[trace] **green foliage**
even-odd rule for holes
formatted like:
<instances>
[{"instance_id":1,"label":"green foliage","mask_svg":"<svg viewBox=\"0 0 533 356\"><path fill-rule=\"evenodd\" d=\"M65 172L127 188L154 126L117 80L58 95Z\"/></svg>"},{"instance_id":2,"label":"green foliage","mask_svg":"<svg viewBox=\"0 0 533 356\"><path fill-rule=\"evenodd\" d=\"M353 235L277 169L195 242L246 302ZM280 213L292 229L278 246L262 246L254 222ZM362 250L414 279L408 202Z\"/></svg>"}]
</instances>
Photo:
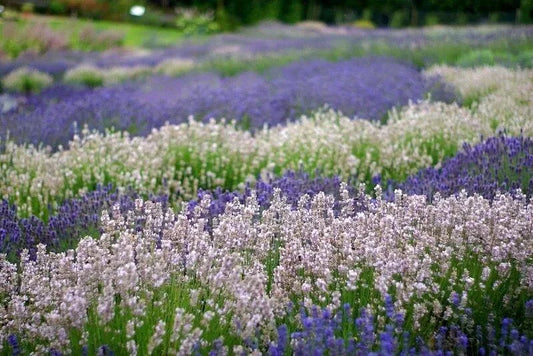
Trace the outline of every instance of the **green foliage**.
<instances>
[{"instance_id":1,"label":"green foliage","mask_svg":"<svg viewBox=\"0 0 533 356\"><path fill-rule=\"evenodd\" d=\"M87 65L82 65L69 70L65 74L63 80L68 83L88 86L92 88L100 86L104 84L104 76L103 72L99 69L95 67Z\"/></svg>"},{"instance_id":2,"label":"green foliage","mask_svg":"<svg viewBox=\"0 0 533 356\"><path fill-rule=\"evenodd\" d=\"M473 67L483 65L494 65L495 61L493 52L491 50L487 50L474 50L467 53L462 56L458 59L456 64L461 67Z\"/></svg>"},{"instance_id":3,"label":"green foliage","mask_svg":"<svg viewBox=\"0 0 533 356\"><path fill-rule=\"evenodd\" d=\"M58 0L54 0L50 2L49 9L50 13L58 15L59 14L63 14L67 13L67 6L62 2Z\"/></svg>"},{"instance_id":4,"label":"green foliage","mask_svg":"<svg viewBox=\"0 0 533 356\"><path fill-rule=\"evenodd\" d=\"M425 17L424 24L427 26L434 26L439 24L440 22L439 17L435 14L427 14Z\"/></svg>"},{"instance_id":5,"label":"green foliage","mask_svg":"<svg viewBox=\"0 0 533 356\"><path fill-rule=\"evenodd\" d=\"M49 75L28 67L23 67L13 71L4 77L2 81L2 85L6 90L27 93L35 93L40 91L53 83L53 78Z\"/></svg>"},{"instance_id":6,"label":"green foliage","mask_svg":"<svg viewBox=\"0 0 533 356\"><path fill-rule=\"evenodd\" d=\"M528 50L522 52L516 56L517 61L518 65L525 68L529 68L533 67L533 50Z\"/></svg>"},{"instance_id":7,"label":"green foliage","mask_svg":"<svg viewBox=\"0 0 533 356\"><path fill-rule=\"evenodd\" d=\"M214 16L212 13L200 12L195 9L181 9L178 14L178 17L175 24L178 30L182 31L186 35L205 35L215 33L220 31L220 27L218 23L214 20Z\"/></svg>"},{"instance_id":8,"label":"green foliage","mask_svg":"<svg viewBox=\"0 0 533 356\"><path fill-rule=\"evenodd\" d=\"M408 25L409 21L409 17L407 11L403 10L396 10L392 15L391 21L390 22L390 26L394 28L398 28L403 27Z\"/></svg>"},{"instance_id":9,"label":"green foliage","mask_svg":"<svg viewBox=\"0 0 533 356\"><path fill-rule=\"evenodd\" d=\"M521 0L520 4L519 15L519 22L524 23L531 23L533 20L533 0Z\"/></svg>"},{"instance_id":10,"label":"green foliage","mask_svg":"<svg viewBox=\"0 0 533 356\"><path fill-rule=\"evenodd\" d=\"M303 19L302 12L302 5L300 1L281 0L280 11L279 19L287 23L295 23Z\"/></svg>"},{"instance_id":11,"label":"green foliage","mask_svg":"<svg viewBox=\"0 0 533 356\"><path fill-rule=\"evenodd\" d=\"M351 22L355 19L354 14L363 14L362 18L371 21L380 26L389 26L393 27L424 24L433 25L439 23L462 24L472 22L495 21L515 22L517 15L522 23L532 23L533 0L495 0L490 2L449 0L441 1L421 1L417 0L409 1L387 0L381 1L359 0L340 0L334 1L316 0L198 0L181 2L176 0L168 0L164 2L169 8L183 3L192 4L201 8L216 11L217 15L217 21L223 29L232 28L237 24L249 25L265 19L274 19L289 23L305 20L317 20L329 23L340 23ZM152 0L151 2L161 5L162 1ZM515 12L519 6L520 13Z\"/></svg>"}]
</instances>

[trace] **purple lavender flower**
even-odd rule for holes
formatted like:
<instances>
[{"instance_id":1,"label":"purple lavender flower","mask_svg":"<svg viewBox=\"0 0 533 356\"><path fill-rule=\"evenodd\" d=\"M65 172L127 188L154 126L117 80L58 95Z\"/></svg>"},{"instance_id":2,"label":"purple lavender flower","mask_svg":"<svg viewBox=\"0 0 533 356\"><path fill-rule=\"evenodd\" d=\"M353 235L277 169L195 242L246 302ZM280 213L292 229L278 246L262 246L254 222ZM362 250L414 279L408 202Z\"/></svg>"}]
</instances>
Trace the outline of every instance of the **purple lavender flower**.
<instances>
[{"instance_id":1,"label":"purple lavender flower","mask_svg":"<svg viewBox=\"0 0 533 356\"><path fill-rule=\"evenodd\" d=\"M276 343L276 344L271 343L269 347L269 355L272 356L281 356L285 354L286 346L287 348L288 336L288 330L287 326L284 324L277 328L278 334L278 339Z\"/></svg>"},{"instance_id":2,"label":"purple lavender flower","mask_svg":"<svg viewBox=\"0 0 533 356\"><path fill-rule=\"evenodd\" d=\"M34 257L37 244L42 243L46 245L49 250L57 251L70 247L74 247L79 239L86 234L98 234L100 214L104 209L108 209L118 203L122 212L134 209L135 199L139 197L138 193L128 190L120 194L111 185L107 186L97 186L95 190L90 192L79 198L67 200L60 206L55 214L49 216L47 220L41 220L33 216L26 218L18 218L16 207L4 200L0 202L0 253L6 253L11 259L16 259L21 250L25 248L29 250L30 256ZM152 196L152 200L167 204L167 196Z\"/></svg>"},{"instance_id":3,"label":"purple lavender flower","mask_svg":"<svg viewBox=\"0 0 533 356\"><path fill-rule=\"evenodd\" d=\"M262 128L265 124L271 126L281 124L321 107L326 103L347 115L373 120L381 120L390 108L423 98L435 85L434 80L426 80L414 67L389 58L360 58L338 62L330 62L323 60L308 60L273 69L264 75L249 72L226 78L212 73L192 73L178 78L154 77L142 83L124 83L119 85L91 90L78 88L74 89L59 85L49 89L37 96L29 97L25 106L0 116L0 137L6 137L8 132L14 141L55 146L61 144L66 145L78 128L85 126L102 131L107 128L130 131L133 135L145 135L167 122L174 124L186 122L190 114L199 120L218 118L236 119L243 128Z\"/></svg>"},{"instance_id":4,"label":"purple lavender flower","mask_svg":"<svg viewBox=\"0 0 533 356\"><path fill-rule=\"evenodd\" d=\"M446 197L458 193L463 189L470 194L478 193L488 199L492 199L498 191L514 193L519 187L528 198L533 194L533 139L526 137L508 137L501 134L498 136L490 138L475 146L465 144L462 151L455 156L443 162L440 168L427 168L410 177L404 183L389 182L388 197L392 198L393 189L398 188L408 194L416 194L425 195L430 199L437 192Z\"/></svg>"},{"instance_id":5,"label":"purple lavender flower","mask_svg":"<svg viewBox=\"0 0 533 356\"><path fill-rule=\"evenodd\" d=\"M17 356L20 355L21 349L20 351L20 346L17 338L16 335L12 334L11 333L8 337L8 343L11 348L11 351L13 356Z\"/></svg>"},{"instance_id":6,"label":"purple lavender flower","mask_svg":"<svg viewBox=\"0 0 533 356\"><path fill-rule=\"evenodd\" d=\"M533 299L529 299L525 304L525 310L526 308L525 316L529 318L533 318Z\"/></svg>"}]
</instances>

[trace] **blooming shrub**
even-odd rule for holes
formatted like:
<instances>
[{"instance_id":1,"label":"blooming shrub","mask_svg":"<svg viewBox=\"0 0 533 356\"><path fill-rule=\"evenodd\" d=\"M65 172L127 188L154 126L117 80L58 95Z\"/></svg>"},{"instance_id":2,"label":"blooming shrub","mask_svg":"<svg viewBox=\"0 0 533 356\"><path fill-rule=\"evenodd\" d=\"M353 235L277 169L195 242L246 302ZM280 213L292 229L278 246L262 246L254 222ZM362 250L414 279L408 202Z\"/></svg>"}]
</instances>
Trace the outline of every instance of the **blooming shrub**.
<instances>
[{"instance_id":1,"label":"blooming shrub","mask_svg":"<svg viewBox=\"0 0 533 356\"><path fill-rule=\"evenodd\" d=\"M104 84L104 73L99 69L93 66L89 65L83 65L76 67L69 70L65 73L63 80L68 83L85 85L92 88L100 86Z\"/></svg>"},{"instance_id":2,"label":"blooming shrub","mask_svg":"<svg viewBox=\"0 0 533 356\"><path fill-rule=\"evenodd\" d=\"M29 93L30 92L38 92L46 87L50 86L52 84L53 80L51 76L45 73L43 73L31 68L23 67L11 72L2 79L2 86L6 89L12 91Z\"/></svg>"},{"instance_id":3,"label":"blooming shrub","mask_svg":"<svg viewBox=\"0 0 533 356\"><path fill-rule=\"evenodd\" d=\"M464 145L463 149L454 157L443 162L439 168L426 168L411 176L404 182L400 183L389 182L391 190L396 187L409 194L417 194L424 195L431 199L436 192L443 196L457 194L464 190L471 194L477 193L489 199L493 198L498 192L513 191L521 190L526 196L531 197L533 190L533 141L526 137L506 137L501 135L488 139L484 142L473 147L468 144Z\"/></svg>"}]
</instances>

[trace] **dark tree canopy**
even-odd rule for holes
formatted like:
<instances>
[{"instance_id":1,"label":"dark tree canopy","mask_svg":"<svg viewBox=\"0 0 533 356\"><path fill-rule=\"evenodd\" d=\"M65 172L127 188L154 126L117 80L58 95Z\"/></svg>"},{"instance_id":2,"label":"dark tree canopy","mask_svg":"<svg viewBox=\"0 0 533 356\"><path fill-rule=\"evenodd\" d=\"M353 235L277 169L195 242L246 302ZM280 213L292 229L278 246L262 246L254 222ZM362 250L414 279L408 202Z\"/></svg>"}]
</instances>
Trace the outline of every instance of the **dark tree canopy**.
<instances>
[{"instance_id":1,"label":"dark tree canopy","mask_svg":"<svg viewBox=\"0 0 533 356\"><path fill-rule=\"evenodd\" d=\"M330 23L348 22L360 19L370 20L379 25L389 25L394 22L398 25L423 25L432 19L437 22L450 23L462 23L490 19L494 21L515 21L530 18L533 0L382 0L378 1L372 0L150 0L149 2L155 5L168 8L183 6L194 6L200 8L212 10L227 17L240 24L250 24L265 19L275 19L289 23L304 20L318 20Z\"/></svg>"}]
</instances>

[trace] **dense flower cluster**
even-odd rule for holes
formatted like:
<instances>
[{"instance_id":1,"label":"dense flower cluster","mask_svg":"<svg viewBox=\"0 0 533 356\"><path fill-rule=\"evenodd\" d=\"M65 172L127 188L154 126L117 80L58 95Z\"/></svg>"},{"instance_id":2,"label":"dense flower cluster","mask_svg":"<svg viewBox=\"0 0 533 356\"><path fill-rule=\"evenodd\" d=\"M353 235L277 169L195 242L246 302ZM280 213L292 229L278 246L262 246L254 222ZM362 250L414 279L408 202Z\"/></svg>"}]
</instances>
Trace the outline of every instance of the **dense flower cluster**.
<instances>
[{"instance_id":1,"label":"dense flower cluster","mask_svg":"<svg viewBox=\"0 0 533 356\"><path fill-rule=\"evenodd\" d=\"M454 86L459 92L466 104L470 105L476 116L488 123L493 130L508 130L512 127L522 127L525 134L530 134L533 130L533 95L533 71L529 70L523 71L510 71L502 67L481 67L470 69L461 69L445 66L438 66L430 69L425 73L429 75L438 75Z\"/></svg>"},{"instance_id":2,"label":"dense flower cluster","mask_svg":"<svg viewBox=\"0 0 533 356\"><path fill-rule=\"evenodd\" d=\"M463 323L453 324L449 326L441 326L434 337L433 345L427 345L424 340L418 338L416 347L410 347L409 342L411 335L404 327L404 316L400 313L396 313L390 296L385 296L385 318L387 323L381 332L376 332L376 317L370 313L366 309L362 309L358 317L353 320L356 328L346 328L346 321L352 322L352 312L349 304L344 304L343 309L333 314L330 310L312 306L310 314L302 308L301 313L302 329L289 335L285 324L278 327L278 338L276 342L271 344L268 350L269 355L276 356L284 355L290 344L295 355L325 354L336 355L368 354L372 352L384 355L391 355L395 354L410 355L422 354L426 355L463 354L470 352L481 355L494 354L527 355L533 353L533 341L514 327L512 319L507 318L502 320L500 340L495 340L494 326L489 323L484 327L476 325L476 335L469 335L469 328L464 321L471 317L471 311L465 310L463 317ZM347 343L345 339L346 332L350 335ZM489 340L484 341L484 335L488 335Z\"/></svg>"},{"instance_id":3,"label":"dense flower cluster","mask_svg":"<svg viewBox=\"0 0 533 356\"><path fill-rule=\"evenodd\" d=\"M498 191L503 192L507 191L511 192L519 189L530 198L533 193L533 139L524 137L507 137L501 135L488 139L484 142L473 147L468 144L464 145L462 150L455 156L445 161L437 168L432 167L421 170L416 175L410 176L404 183L388 182L390 197L394 188L398 188L407 193L425 195L430 199L434 194L438 193L442 196L457 194L464 190L471 194L477 193L489 199L494 197Z\"/></svg>"},{"instance_id":4,"label":"dense flower cluster","mask_svg":"<svg viewBox=\"0 0 533 356\"><path fill-rule=\"evenodd\" d=\"M427 168L410 177L403 183L389 182L385 194L389 199L394 197L393 189L398 188L411 195L415 194L424 195L430 199L438 192L442 196L458 194L463 190L470 194L480 194L489 199L494 198L498 192L516 192L518 188L529 197L533 189L533 161L533 145L530 138L510 138L502 135L487 140L473 147L467 144L456 156L443 162L440 168ZM127 194L119 194L108 187L99 187L80 198L69 200L56 209L58 213L48 219L48 224L35 217L20 220L16 214L16 208L4 201L0 215L0 223L2 235L0 251L9 255L14 255L23 248L28 248L31 254L38 243L43 243L53 249L66 246L74 246L84 234L98 231L99 214L102 210L110 207L120 198L121 212L133 208L133 200L139 196L130 190ZM280 189L290 204L295 208L301 196L306 194L312 197L321 192L335 196L334 209L336 217L341 213L340 177L329 178L320 176L320 172L313 178L308 173L287 171L283 176L278 178L271 176L260 179L252 185L260 208L267 209L270 205L275 189ZM211 227L214 218L224 213L227 204L237 199L243 204L252 192L249 184L243 191L225 191L219 187L212 191L199 191L197 199L189 202L187 209L191 214L206 194L211 195L207 218ZM352 213L368 210L364 199L353 199ZM357 191L351 185L345 187L353 194Z\"/></svg>"},{"instance_id":5,"label":"dense flower cluster","mask_svg":"<svg viewBox=\"0 0 533 356\"><path fill-rule=\"evenodd\" d=\"M286 316L288 304L299 301L310 313L317 304L331 312L339 309L347 301L355 311L364 306L369 312L381 314L382 299L394 291L394 307L417 331L421 322L438 325L441 321L471 323L472 327L483 322L470 312L467 320L460 315L482 307L492 309L499 321L506 315L526 324L524 313L514 309L514 298L523 299L533 286L533 269L529 263L533 249L532 205L522 196L497 195L492 202L479 196L462 195L427 203L422 196L407 196L398 191L394 203L366 196L368 211L351 215L352 196L341 186L343 213L335 217L333 197L320 193L313 198L302 196L295 210L277 190L268 209L261 211L254 193L242 204L235 200L227 205L224 213L217 218L211 231L206 231L203 216L211 204L209 196L204 197L190 217L186 210L177 215L156 203L136 201L134 210L122 214L118 205L102 214L102 234L99 239L83 238L75 250L58 253L46 252L44 245L39 245L34 262L23 251L19 268L2 257L1 279L2 313L0 335L16 335L34 340L40 351L49 348L72 352L69 332L79 329L81 346L90 340L102 344L104 339L113 349L143 352L149 351L190 353L194 349L207 347L223 330L232 336L234 351L265 347L277 337L276 319ZM379 322L375 329L369 330L368 339L357 347L373 346L374 333L389 330ZM172 319L164 311L154 314L153 308L169 298L177 298L163 304L174 311ZM293 335L295 351L311 342L303 335ZM374 323L364 319L373 317L363 312L357 325L360 330ZM307 317L300 320L304 328L313 327ZM190 314L199 305L203 306L203 314ZM499 287L503 294L485 294ZM181 290L185 297L169 296ZM92 327L98 327L101 340Z\"/></svg>"},{"instance_id":6,"label":"dense flower cluster","mask_svg":"<svg viewBox=\"0 0 533 356\"><path fill-rule=\"evenodd\" d=\"M303 172L286 171L281 177L277 178L270 176L264 179L259 179L254 185L252 190L249 183L243 191L224 191L220 187L212 191L206 191L200 190L197 199L189 201L187 208L190 215L194 212L195 208L199 205L205 196L209 195L210 204L206 215L203 216L209 223L206 227L210 229L214 220L220 215L224 213L227 204L237 200L242 203L245 203L252 193L256 195L259 206L262 210L267 209L270 205L276 190L280 190L288 202L295 208L296 208L301 196L306 194L311 198L320 192L330 194L335 197L334 204L334 212L337 217L343 210L341 203L341 184L342 180L337 176L331 178L319 176L312 178L307 174ZM364 186L360 186L358 198L354 200L349 208L353 214L367 209L366 202L363 196L364 190ZM343 188L350 193L355 195L356 189L350 185L344 185ZM346 206L344 210L349 209Z\"/></svg>"},{"instance_id":7,"label":"dense flower cluster","mask_svg":"<svg viewBox=\"0 0 533 356\"><path fill-rule=\"evenodd\" d=\"M98 236L100 216L102 211L118 204L122 213L133 209L135 199L139 198L138 194L130 190L124 192L120 192L110 186L99 187L77 199L70 199L59 206L56 213L42 220L34 216L27 218L20 218L17 214L16 207L3 200L0 204L0 253L4 253L11 258L16 258L22 249L27 249L32 257L35 257L36 248L38 244L45 244L49 250L59 251L69 247L76 246L81 237L87 235ZM154 201L166 203L166 197L154 197Z\"/></svg>"}]
</instances>

